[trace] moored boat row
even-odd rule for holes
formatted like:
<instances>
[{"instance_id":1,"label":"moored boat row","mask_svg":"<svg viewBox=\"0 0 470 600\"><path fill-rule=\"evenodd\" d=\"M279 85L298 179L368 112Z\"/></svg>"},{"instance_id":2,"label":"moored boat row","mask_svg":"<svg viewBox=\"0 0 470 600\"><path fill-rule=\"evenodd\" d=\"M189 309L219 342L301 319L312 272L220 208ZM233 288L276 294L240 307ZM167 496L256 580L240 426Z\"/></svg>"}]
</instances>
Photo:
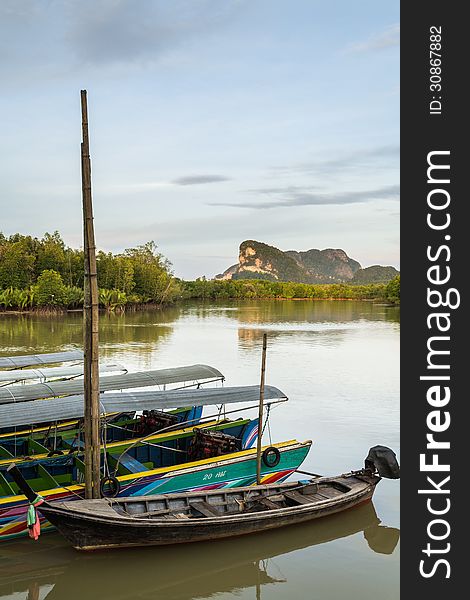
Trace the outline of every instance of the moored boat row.
<instances>
[{"instance_id":1,"label":"moored boat row","mask_svg":"<svg viewBox=\"0 0 470 600\"><path fill-rule=\"evenodd\" d=\"M203 406L223 406L235 403L258 402L260 391L259 386L229 387L200 387L205 383L221 382L225 378L219 370L205 365L184 367L107 377L100 396L100 411L102 415L102 441L101 454L102 494L117 497L221 488L252 484L256 482L256 452L253 448L258 434L258 419L239 418L230 421L219 408L215 415L202 418ZM52 397L54 394L76 392L84 383L80 380L73 380L36 384L10 386L20 402L2 403L0 410L0 541L28 534L27 519L28 503L7 470L8 465L15 463L26 482L49 502L76 500L84 495L83 428L83 396L72 395ZM263 448L261 478L264 483L283 481L299 468L309 451L311 443L291 440ZM123 381L126 388L153 383L153 387L184 383L183 389L115 392ZM265 403L286 401L285 393L271 386L266 386L263 391ZM51 525L42 517L43 532L51 530ZM40 399L35 396L44 396L48 386L50 398Z\"/></svg>"}]
</instances>

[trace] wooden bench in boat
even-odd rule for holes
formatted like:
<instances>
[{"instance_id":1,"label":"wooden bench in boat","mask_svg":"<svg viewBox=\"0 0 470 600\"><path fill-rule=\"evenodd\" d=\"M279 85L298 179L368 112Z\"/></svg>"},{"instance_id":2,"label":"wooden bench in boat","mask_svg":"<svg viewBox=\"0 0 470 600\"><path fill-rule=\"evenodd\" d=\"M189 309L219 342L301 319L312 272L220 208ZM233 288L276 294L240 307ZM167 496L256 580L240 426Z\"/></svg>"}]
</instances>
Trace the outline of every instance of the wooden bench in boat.
<instances>
[{"instance_id":1,"label":"wooden bench in boat","mask_svg":"<svg viewBox=\"0 0 470 600\"><path fill-rule=\"evenodd\" d=\"M214 506L204 501L199 501L195 502L190 502L189 506L197 511L205 517L220 517L221 515L220 511Z\"/></svg>"},{"instance_id":2,"label":"wooden bench in boat","mask_svg":"<svg viewBox=\"0 0 470 600\"><path fill-rule=\"evenodd\" d=\"M294 502L299 505L312 504L312 497L308 497L296 491L287 491L283 493L285 497L286 498Z\"/></svg>"}]
</instances>

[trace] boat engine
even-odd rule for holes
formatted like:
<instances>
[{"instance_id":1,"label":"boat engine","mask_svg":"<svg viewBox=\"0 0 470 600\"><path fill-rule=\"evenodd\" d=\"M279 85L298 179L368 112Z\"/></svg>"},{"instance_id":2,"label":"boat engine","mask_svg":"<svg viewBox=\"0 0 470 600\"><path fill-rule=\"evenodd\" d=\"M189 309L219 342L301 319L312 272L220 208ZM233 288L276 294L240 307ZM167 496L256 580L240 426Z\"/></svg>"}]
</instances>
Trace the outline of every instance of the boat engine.
<instances>
[{"instance_id":1,"label":"boat engine","mask_svg":"<svg viewBox=\"0 0 470 600\"><path fill-rule=\"evenodd\" d=\"M200 429L194 429L194 435L188 449L188 456L189 460L199 460L218 456L234 452L240 450L241 444L239 439L233 436L219 432Z\"/></svg>"},{"instance_id":2,"label":"boat engine","mask_svg":"<svg viewBox=\"0 0 470 600\"><path fill-rule=\"evenodd\" d=\"M178 416L161 411L153 410L144 410L139 420L137 429L138 429L137 433L144 436L168 427L175 425L178 421Z\"/></svg>"},{"instance_id":3,"label":"boat engine","mask_svg":"<svg viewBox=\"0 0 470 600\"><path fill-rule=\"evenodd\" d=\"M395 453L388 447L378 445L371 448L367 457L365 460L365 469L378 474L381 478L396 479L400 478L400 468Z\"/></svg>"}]
</instances>

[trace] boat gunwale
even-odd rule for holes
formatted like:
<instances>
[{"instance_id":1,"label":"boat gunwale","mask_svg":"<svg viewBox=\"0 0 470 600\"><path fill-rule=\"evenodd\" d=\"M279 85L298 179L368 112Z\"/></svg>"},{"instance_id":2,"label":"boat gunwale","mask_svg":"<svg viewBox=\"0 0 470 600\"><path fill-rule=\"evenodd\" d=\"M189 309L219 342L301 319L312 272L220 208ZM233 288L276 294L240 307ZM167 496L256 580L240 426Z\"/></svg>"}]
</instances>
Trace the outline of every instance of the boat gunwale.
<instances>
[{"instance_id":1,"label":"boat gunwale","mask_svg":"<svg viewBox=\"0 0 470 600\"><path fill-rule=\"evenodd\" d=\"M130 515L126 516L116 512L116 517L103 515L94 516L78 510L72 504L68 509L61 506L46 504L45 516L49 519L48 514L61 515L89 522L108 524L112 523L118 526L127 526L131 524L139 528L149 527L166 529L173 528L179 529L214 525L228 523L234 524L239 523L249 523L253 521L264 521L291 514L300 514L320 511L334 506L339 508L344 505L367 496L374 491L381 478L376 476L376 481L364 481L364 485L358 490L352 489L346 492L342 496L290 507L281 507L260 512L249 513L223 514L219 516L188 519L140 519ZM238 488L231 488L226 494L234 494L243 490L255 491L263 486L245 486ZM278 485L281 489L284 485L289 492L289 487L295 487L296 481ZM173 494L178 496L192 495L199 498L202 494L194 491L186 494ZM344 475L326 478L332 482L343 477ZM130 497L128 501L138 501L138 497ZM213 490L214 494L221 494L221 490ZM161 494L160 499L170 495ZM120 502L125 502L125 498L119 498ZM43 511L40 505L37 510ZM317 479L311 483L319 483Z\"/></svg>"}]
</instances>

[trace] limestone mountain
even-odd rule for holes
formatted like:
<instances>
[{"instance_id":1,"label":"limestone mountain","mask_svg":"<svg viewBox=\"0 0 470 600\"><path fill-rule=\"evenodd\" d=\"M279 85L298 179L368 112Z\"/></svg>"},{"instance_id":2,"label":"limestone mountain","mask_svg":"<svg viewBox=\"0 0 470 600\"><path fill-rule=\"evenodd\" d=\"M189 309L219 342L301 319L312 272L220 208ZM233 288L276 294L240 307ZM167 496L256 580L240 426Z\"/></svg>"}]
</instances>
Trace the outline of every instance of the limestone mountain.
<instances>
[{"instance_id":1,"label":"limestone mountain","mask_svg":"<svg viewBox=\"0 0 470 600\"><path fill-rule=\"evenodd\" d=\"M289 281L301 283L366 283L391 280L398 272L392 267L384 267L376 266L362 269L360 263L349 257L342 249L327 249L323 250L313 249L302 252L292 250L282 251L275 247L253 240L245 240L240 246L238 263L230 267L223 273L214 278L219 279L266 279L274 281Z\"/></svg>"},{"instance_id":2,"label":"limestone mountain","mask_svg":"<svg viewBox=\"0 0 470 600\"><path fill-rule=\"evenodd\" d=\"M392 266L386 266L374 265L372 266L358 270L351 281L351 283L365 285L363 284L376 283L386 283L398 275L399 275L399 271Z\"/></svg>"}]
</instances>

